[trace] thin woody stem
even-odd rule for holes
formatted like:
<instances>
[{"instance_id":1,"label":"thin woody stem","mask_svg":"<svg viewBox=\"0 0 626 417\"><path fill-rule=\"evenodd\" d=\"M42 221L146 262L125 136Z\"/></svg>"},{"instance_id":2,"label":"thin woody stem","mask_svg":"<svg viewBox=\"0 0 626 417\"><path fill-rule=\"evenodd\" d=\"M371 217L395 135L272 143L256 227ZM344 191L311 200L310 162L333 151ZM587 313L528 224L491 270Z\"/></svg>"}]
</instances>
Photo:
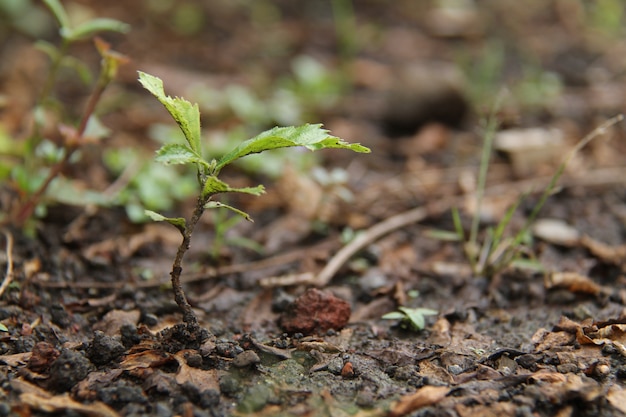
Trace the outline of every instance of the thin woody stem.
<instances>
[{"instance_id":1,"label":"thin woody stem","mask_svg":"<svg viewBox=\"0 0 626 417\"><path fill-rule=\"evenodd\" d=\"M210 198L199 196L192 216L182 233L183 239L178 248L174 262L170 273L172 286L176 303L181 308L183 315L183 321L193 329L199 329L199 323L196 315L188 301L181 284L182 264L183 258L190 247L191 237L194 229L204 212L206 204Z\"/></svg>"},{"instance_id":2,"label":"thin woody stem","mask_svg":"<svg viewBox=\"0 0 626 417\"><path fill-rule=\"evenodd\" d=\"M66 145L64 157L52 167L44 181L40 186L28 199L20 208L15 220L18 225L23 224L32 214L36 206L39 202L51 183L65 168L68 164L72 156L79 148L83 142L87 124L95 109L108 83L98 82L95 89L90 97L85 109L78 128L73 137L70 145Z\"/></svg>"}]
</instances>

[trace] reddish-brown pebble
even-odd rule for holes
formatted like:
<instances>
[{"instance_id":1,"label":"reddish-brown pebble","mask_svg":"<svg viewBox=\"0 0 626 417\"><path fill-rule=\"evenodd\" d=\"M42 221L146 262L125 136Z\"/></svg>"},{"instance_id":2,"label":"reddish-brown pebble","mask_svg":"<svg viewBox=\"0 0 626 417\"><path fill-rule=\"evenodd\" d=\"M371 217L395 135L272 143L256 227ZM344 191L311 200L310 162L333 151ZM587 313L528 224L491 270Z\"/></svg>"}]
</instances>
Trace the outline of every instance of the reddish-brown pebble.
<instances>
[{"instance_id":1,"label":"reddish-brown pebble","mask_svg":"<svg viewBox=\"0 0 626 417\"><path fill-rule=\"evenodd\" d=\"M350 318L351 310L349 303L335 296L329 292L315 289L309 289L286 308L280 319L280 325L286 332L293 333L301 333L305 335L324 333L330 329L338 330L344 327Z\"/></svg>"}]
</instances>

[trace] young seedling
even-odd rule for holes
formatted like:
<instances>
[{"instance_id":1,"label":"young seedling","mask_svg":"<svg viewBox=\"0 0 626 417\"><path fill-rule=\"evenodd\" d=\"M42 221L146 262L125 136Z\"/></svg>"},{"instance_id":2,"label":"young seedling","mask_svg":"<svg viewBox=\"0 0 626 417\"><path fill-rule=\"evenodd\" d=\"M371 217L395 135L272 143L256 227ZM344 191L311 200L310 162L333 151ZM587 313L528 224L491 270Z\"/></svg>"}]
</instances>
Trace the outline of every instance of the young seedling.
<instances>
[{"instance_id":1,"label":"young seedling","mask_svg":"<svg viewBox=\"0 0 626 417\"><path fill-rule=\"evenodd\" d=\"M458 209L453 208L452 213L456 236L455 240L463 242L464 253L475 275L491 278L513 264L518 263L533 266L541 270L540 265L524 262L521 256L524 250L524 242L530 234L530 228L549 197L555 192L558 182L572 158L586 145L609 128L624 119L623 115L616 116L608 120L582 139L576 145L566 156L559 166L541 195L537 203L523 225L517 233L512 236L506 236L506 231L515 212L529 193L524 193L518 198L517 202L510 207L495 228L487 228L482 244L478 239L480 212L485 187L489 161L491 155L497 123L493 113L487 124L476 194L476 213L473 217L469 237L465 234Z\"/></svg>"},{"instance_id":2,"label":"young seedling","mask_svg":"<svg viewBox=\"0 0 626 417\"><path fill-rule=\"evenodd\" d=\"M94 113L96 106L109 83L115 78L119 65L126 61L125 57L115 52L110 50L110 45L96 37L95 44L102 58L101 72L93 91L85 108L78 127L76 128L64 125L60 126L59 130L63 137L63 145L59 158L50 169L44 179L28 197L20 203L12 219L14 224L21 226L32 216L36 207L40 202L42 197L50 185L59 175L69 163L77 150L90 141L85 135L89 121Z\"/></svg>"},{"instance_id":3,"label":"young seedling","mask_svg":"<svg viewBox=\"0 0 626 417\"><path fill-rule=\"evenodd\" d=\"M0 171L0 178L9 175L16 185L17 192L22 198L6 213L0 213L0 224L11 223L21 228L30 219L38 206L42 206L43 197L53 182L76 155L76 151L94 137L87 134L88 124L93 126L95 108L108 84L114 79L119 65L125 62L126 58L112 51L107 43L96 38L95 42L102 59L100 75L94 86L91 96L76 127L67 126L59 123L58 130L62 137L62 143L58 145L46 140L42 135L41 130L47 111L53 108L52 91L55 85L61 68L66 67L76 70L84 82L90 82L91 75L85 64L68 54L69 47L76 42L91 38L103 31L125 32L129 30L129 25L113 19L96 18L75 26L71 25L69 17L59 0L43 0L58 22L61 45L57 46L44 41L39 41L35 44L37 48L47 54L51 62L47 77L34 110L34 122L33 131L25 142L10 144L12 158L2 164Z\"/></svg>"},{"instance_id":4,"label":"young seedling","mask_svg":"<svg viewBox=\"0 0 626 417\"><path fill-rule=\"evenodd\" d=\"M382 319L389 320L400 320L400 327L418 332L425 328L425 316L429 316L438 314L437 310L425 308L412 308L400 306L397 311L388 313L382 316Z\"/></svg>"},{"instance_id":5,"label":"young seedling","mask_svg":"<svg viewBox=\"0 0 626 417\"><path fill-rule=\"evenodd\" d=\"M173 98L165 94L162 79L139 71L139 82L159 100L177 123L184 135L186 143L173 143L162 146L157 152L156 161L166 164L178 164L193 165L196 169L198 184L198 194L195 208L189 218L177 217L167 217L152 211L145 211L154 221L166 221L178 229L183 237L175 257L170 274L175 300L182 312L184 321L189 331L195 334L200 331L198 319L187 299L180 281L183 259L190 246L192 234L198 222L206 209L224 207L251 221L250 216L244 211L213 199L216 195L229 192L250 194L258 196L264 192L264 186L236 188L230 186L219 178L222 169L242 157L274 149L290 147L304 147L312 151L328 148L346 149L361 153L370 153L369 149L359 144L351 144L331 135L318 124L312 125L308 124L297 127L275 127L241 143L219 159L205 159L202 151L199 107L182 98Z\"/></svg>"}]
</instances>

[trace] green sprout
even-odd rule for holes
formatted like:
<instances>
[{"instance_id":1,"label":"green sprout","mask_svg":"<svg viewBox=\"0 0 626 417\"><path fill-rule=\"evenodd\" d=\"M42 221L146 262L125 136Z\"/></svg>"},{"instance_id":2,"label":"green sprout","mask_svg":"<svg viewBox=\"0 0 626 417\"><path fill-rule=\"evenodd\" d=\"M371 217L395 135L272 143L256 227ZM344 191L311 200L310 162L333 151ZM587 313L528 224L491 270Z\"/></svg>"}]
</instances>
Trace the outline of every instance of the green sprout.
<instances>
[{"instance_id":1,"label":"green sprout","mask_svg":"<svg viewBox=\"0 0 626 417\"><path fill-rule=\"evenodd\" d=\"M198 196L194 210L189 218L177 217L167 217L148 209L145 213L155 221L166 221L178 229L183 237L175 257L170 275L175 299L183 314L183 320L192 334L197 334L200 330L198 319L188 302L180 281L183 259L190 246L192 234L198 222L206 209L225 208L251 221L251 217L245 211L213 199L220 193L241 193L259 196L264 192L264 187L260 185L253 187L235 188L220 179L221 170L237 160L246 156L275 149L294 147L303 147L312 151L324 149L346 149L361 153L369 153L371 150L359 144L351 144L331 135L319 124L308 124L297 127L275 127L237 145L231 150L217 159L205 159L202 149L199 106L181 98L174 98L165 94L163 82L160 78L139 71L139 80L143 87L159 100L177 123L185 138L185 143L171 143L163 145L157 152L155 160L166 165L175 164L191 165L195 166L198 185Z\"/></svg>"},{"instance_id":2,"label":"green sprout","mask_svg":"<svg viewBox=\"0 0 626 417\"><path fill-rule=\"evenodd\" d=\"M428 316L437 315L439 311L427 308L411 308L403 306L399 306L397 311L388 313L382 316L382 319L389 320L400 320L400 327L417 332L422 331L425 327L425 317Z\"/></svg>"}]
</instances>

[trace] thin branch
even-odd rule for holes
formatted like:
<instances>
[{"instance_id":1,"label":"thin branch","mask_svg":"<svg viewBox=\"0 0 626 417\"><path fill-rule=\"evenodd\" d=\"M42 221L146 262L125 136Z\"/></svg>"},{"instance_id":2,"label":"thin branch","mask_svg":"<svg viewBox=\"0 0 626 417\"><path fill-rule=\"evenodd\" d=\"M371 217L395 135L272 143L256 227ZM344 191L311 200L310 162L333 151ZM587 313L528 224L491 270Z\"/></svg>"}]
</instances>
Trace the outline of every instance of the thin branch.
<instances>
[{"instance_id":1,"label":"thin branch","mask_svg":"<svg viewBox=\"0 0 626 417\"><path fill-rule=\"evenodd\" d=\"M13 237L11 233L4 231L3 233L5 237L6 241L6 247L7 265L5 278L0 286L0 298L8 286L9 286L13 279L14 274L13 267L13 254L12 256L13 248Z\"/></svg>"}]
</instances>

